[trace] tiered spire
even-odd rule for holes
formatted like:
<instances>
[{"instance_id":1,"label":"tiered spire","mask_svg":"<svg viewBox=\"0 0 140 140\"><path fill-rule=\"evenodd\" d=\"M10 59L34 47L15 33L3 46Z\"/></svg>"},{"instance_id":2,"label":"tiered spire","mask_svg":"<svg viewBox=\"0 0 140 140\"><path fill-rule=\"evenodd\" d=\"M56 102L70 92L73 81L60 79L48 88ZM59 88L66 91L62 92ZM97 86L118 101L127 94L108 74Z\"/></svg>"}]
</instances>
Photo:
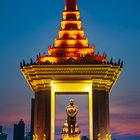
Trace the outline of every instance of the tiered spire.
<instances>
[{"instance_id":1,"label":"tiered spire","mask_svg":"<svg viewBox=\"0 0 140 140\"><path fill-rule=\"evenodd\" d=\"M80 61L81 59L87 55L91 56L91 59L94 60L104 63L106 61L106 57L105 53L103 56L97 55L99 56L94 55L95 48L93 44L92 47L90 47L88 41L88 37L84 37L84 30L82 27L82 22L80 18L80 12L78 9L77 0L66 0L65 6L62 17L61 26L58 32L58 38L57 36L54 40L54 45L50 46L48 46L48 55L46 55L44 54L43 56L39 55L38 54L37 61L42 63L48 61L51 63L61 63L70 59L71 58L72 58L76 61Z\"/></svg>"}]
</instances>

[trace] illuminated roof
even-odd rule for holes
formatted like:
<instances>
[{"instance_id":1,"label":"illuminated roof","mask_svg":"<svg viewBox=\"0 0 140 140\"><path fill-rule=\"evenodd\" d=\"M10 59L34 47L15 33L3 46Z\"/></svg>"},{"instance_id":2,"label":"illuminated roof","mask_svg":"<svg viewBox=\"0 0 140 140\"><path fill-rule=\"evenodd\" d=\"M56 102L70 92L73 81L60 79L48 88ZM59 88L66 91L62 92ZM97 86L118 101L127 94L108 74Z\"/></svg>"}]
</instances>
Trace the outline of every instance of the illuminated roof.
<instances>
[{"instance_id":1,"label":"illuminated roof","mask_svg":"<svg viewBox=\"0 0 140 140\"><path fill-rule=\"evenodd\" d=\"M39 54L37 56L37 62L42 63L49 62L53 64L54 63L63 63L71 58L73 58L75 61L80 62L84 60L82 59L87 57L84 56L88 56L91 62L91 60L97 63L105 63L106 61L106 54L101 55L98 53L99 54L95 54L95 49L94 45L92 45L90 46L88 42L88 37L85 37L84 34L84 30L82 26L82 22L80 18L80 12L78 9L77 0L66 0L65 6L63 11L61 25L60 29L58 31L58 38L57 36L54 40L54 44L51 46L50 44L48 47L48 53L43 55ZM89 61L86 59L85 59L85 61Z\"/></svg>"},{"instance_id":2,"label":"illuminated roof","mask_svg":"<svg viewBox=\"0 0 140 140\"><path fill-rule=\"evenodd\" d=\"M25 78L28 82L31 88L34 92L42 91L46 91L49 86L50 88L51 81L54 80L72 80L72 82L76 81L77 80L92 80L94 90L103 90L108 92L112 89L120 74L122 70L121 66L117 65L108 64L88 65L71 65L67 64L69 65L37 65L23 66L22 70L21 68L23 74Z\"/></svg>"}]
</instances>

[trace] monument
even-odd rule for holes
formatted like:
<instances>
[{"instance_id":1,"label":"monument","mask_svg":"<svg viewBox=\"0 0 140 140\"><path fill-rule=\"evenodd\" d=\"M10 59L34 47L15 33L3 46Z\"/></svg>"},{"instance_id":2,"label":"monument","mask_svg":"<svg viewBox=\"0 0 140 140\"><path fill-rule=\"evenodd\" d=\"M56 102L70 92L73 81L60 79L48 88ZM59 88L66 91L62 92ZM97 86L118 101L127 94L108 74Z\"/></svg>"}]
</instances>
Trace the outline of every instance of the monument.
<instances>
[{"instance_id":1,"label":"monument","mask_svg":"<svg viewBox=\"0 0 140 140\"><path fill-rule=\"evenodd\" d=\"M78 8L77 0L65 0L65 4L62 16L61 27L58 32L58 36L54 40L54 44L48 46L48 53L44 53L42 56L40 53L37 56L36 62L31 59L29 63L24 61L20 63L21 71L32 90L35 94L35 101L34 124L34 133L33 140L55 140L55 105L56 95L66 94L76 94L80 95L84 94L88 95L88 99L89 133L89 140L96 140L98 139L103 140L111 140L110 130L109 109L109 94L116 82L123 68L123 62L120 61L120 58L117 62L113 62L113 59L107 61L107 56L104 52L103 54L95 53L95 49L94 45L89 45L88 41L88 37L85 37L80 16L80 12ZM76 133L76 126L75 131Z\"/></svg>"},{"instance_id":2,"label":"monument","mask_svg":"<svg viewBox=\"0 0 140 140\"><path fill-rule=\"evenodd\" d=\"M70 99L70 105L67 106L66 109L67 118L64 124L64 126L62 132L62 140L81 140L80 136L80 132L77 119L78 109L79 108L75 105L74 104L74 99Z\"/></svg>"}]
</instances>

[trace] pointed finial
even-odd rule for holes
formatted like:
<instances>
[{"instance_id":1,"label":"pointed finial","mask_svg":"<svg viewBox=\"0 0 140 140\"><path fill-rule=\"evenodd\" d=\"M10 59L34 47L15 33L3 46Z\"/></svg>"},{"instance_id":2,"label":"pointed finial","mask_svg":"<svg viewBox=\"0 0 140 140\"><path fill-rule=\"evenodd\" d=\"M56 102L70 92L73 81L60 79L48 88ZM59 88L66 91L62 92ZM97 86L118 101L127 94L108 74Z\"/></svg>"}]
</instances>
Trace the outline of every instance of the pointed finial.
<instances>
[{"instance_id":1,"label":"pointed finial","mask_svg":"<svg viewBox=\"0 0 140 140\"><path fill-rule=\"evenodd\" d=\"M123 60L121 63L121 68L123 68Z\"/></svg>"},{"instance_id":2,"label":"pointed finial","mask_svg":"<svg viewBox=\"0 0 140 140\"><path fill-rule=\"evenodd\" d=\"M22 62L20 62L20 67L22 70L23 67Z\"/></svg>"}]
</instances>

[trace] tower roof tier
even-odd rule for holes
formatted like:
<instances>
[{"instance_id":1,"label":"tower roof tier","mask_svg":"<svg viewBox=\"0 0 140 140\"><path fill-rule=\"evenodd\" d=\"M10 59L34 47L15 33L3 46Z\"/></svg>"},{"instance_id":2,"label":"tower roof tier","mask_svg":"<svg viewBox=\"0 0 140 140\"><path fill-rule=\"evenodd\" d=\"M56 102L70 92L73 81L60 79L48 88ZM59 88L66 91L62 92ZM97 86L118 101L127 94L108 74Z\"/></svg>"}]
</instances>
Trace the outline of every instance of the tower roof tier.
<instances>
[{"instance_id":1,"label":"tower roof tier","mask_svg":"<svg viewBox=\"0 0 140 140\"><path fill-rule=\"evenodd\" d=\"M78 30L59 30L59 34L58 38L61 39L71 39L69 38L78 39L84 39L84 30L82 29Z\"/></svg>"},{"instance_id":2,"label":"tower roof tier","mask_svg":"<svg viewBox=\"0 0 140 140\"><path fill-rule=\"evenodd\" d=\"M64 47L66 48L62 47L57 48L59 47L52 48L49 48L48 52L50 56L59 56L63 55L61 56L73 57L78 56L76 57L81 56L85 56L87 53L92 55L94 51L94 45L93 48L87 47L88 48L84 47L86 48L79 47L75 48L76 47L68 47L70 48Z\"/></svg>"},{"instance_id":3,"label":"tower roof tier","mask_svg":"<svg viewBox=\"0 0 140 140\"><path fill-rule=\"evenodd\" d=\"M62 31L64 29L81 29L82 28L82 24L81 20L75 20L77 21L73 20L68 21L66 20L62 20L61 23L61 27Z\"/></svg>"},{"instance_id":4,"label":"tower roof tier","mask_svg":"<svg viewBox=\"0 0 140 140\"><path fill-rule=\"evenodd\" d=\"M80 46L85 47L83 46L88 46L88 38L82 39L74 39L73 37L69 39L55 39L55 45L56 47L61 46L75 47Z\"/></svg>"},{"instance_id":5,"label":"tower roof tier","mask_svg":"<svg viewBox=\"0 0 140 140\"><path fill-rule=\"evenodd\" d=\"M75 11L67 12L69 11L64 11L63 14L63 20L68 20L69 15L75 15L76 19L79 20L80 20L80 12L79 11Z\"/></svg>"}]
</instances>

